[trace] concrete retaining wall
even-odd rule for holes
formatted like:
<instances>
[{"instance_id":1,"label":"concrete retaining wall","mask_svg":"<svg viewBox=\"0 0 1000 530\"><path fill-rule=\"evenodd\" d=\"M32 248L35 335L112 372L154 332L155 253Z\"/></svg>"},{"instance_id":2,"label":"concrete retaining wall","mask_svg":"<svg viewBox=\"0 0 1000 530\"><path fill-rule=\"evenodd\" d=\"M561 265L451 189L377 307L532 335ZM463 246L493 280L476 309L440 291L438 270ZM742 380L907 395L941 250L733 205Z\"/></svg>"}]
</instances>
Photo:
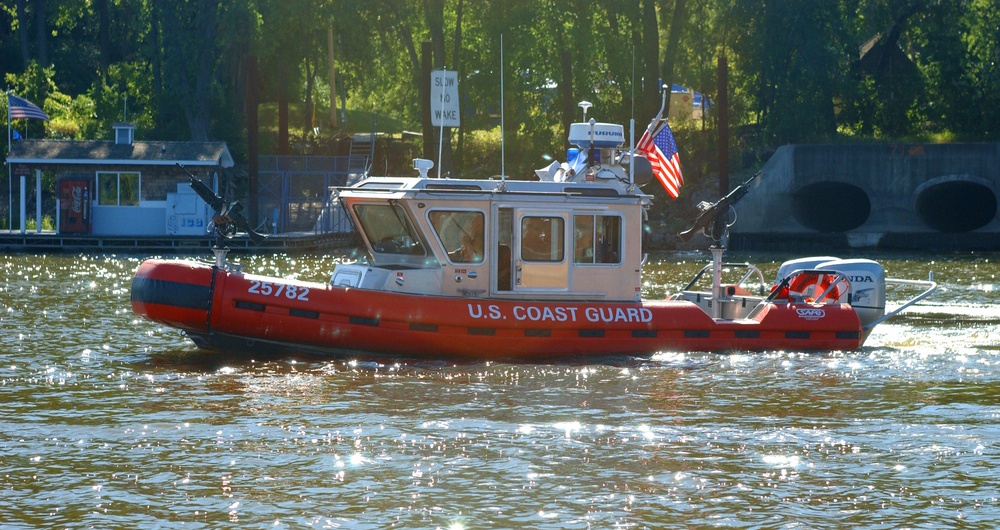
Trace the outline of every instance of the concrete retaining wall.
<instances>
[{"instance_id":1,"label":"concrete retaining wall","mask_svg":"<svg viewBox=\"0 0 1000 530\"><path fill-rule=\"evenodd\" d=\"M765 165L750 191L736 206L737 222L732 229L730 248L801 247L802 242L816 242L819 247L926 249L931 248L995 248L1000 236L1000 218L997 214L1000 185L1000 144L969 143L955 144L793 145L780 147Z\"/></svg>"}]
</instances>

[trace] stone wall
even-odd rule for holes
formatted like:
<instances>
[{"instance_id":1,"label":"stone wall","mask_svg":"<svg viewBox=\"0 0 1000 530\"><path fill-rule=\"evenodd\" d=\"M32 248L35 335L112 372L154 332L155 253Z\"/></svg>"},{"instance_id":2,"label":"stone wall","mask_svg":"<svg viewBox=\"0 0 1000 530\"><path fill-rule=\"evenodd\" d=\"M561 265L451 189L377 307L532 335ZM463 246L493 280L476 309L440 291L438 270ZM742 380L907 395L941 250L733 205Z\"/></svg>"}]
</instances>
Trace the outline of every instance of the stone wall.
<instances>
[{"instance_id":1,"label":"stone wall","mask_svg":"<svg viewBox=\"0 0 1000 530\"><path fill-rule=\"evenodd\" d=\"M732 229L732 247L756 248L773 246L782 240L792 245L807 241L819 241L821 246L844 246L852 248L982 248L993 244L1000 233L997 196L1000 185L1000 144L985 143L947 144L793 145L780 147L767 163L748 194L736 206L738 221Z\"/></svg>"}]
</instances>

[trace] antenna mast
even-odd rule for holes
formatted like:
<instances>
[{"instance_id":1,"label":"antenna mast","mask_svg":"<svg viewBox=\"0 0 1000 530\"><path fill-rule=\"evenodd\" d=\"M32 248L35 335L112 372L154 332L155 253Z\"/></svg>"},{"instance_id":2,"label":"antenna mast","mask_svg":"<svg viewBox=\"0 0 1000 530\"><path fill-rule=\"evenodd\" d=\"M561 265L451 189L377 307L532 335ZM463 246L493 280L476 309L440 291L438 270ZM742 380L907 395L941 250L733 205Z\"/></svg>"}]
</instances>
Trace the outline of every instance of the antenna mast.
<instances>
[{"instance_id":1,"label":"antenna mast","mask_svg":"<svg viewBox=\"0 0 1000 530\"><path fill-rule=\"evenodd\" d=\"M635 140L634 136L635 132L634 103L635 93L635 48L633 45L632 50L632 69L631 92L631 108L630 129L629 167L629 181L630 185L634 185L635 181L634 175L635 167Z\"/></svg>"},{"instance_id":2,"label":"antenna mast","mask_svg":"<svg viewBox=\"0 0 1000 530\"><path fill-rule=\"evenodd\" d=\"M501 178L502 182L505 182L505 156L504 133L504 82L503 43L503 36L501 32L500 37L500 73L501 121Z\"/></svg>"}]
</instances>

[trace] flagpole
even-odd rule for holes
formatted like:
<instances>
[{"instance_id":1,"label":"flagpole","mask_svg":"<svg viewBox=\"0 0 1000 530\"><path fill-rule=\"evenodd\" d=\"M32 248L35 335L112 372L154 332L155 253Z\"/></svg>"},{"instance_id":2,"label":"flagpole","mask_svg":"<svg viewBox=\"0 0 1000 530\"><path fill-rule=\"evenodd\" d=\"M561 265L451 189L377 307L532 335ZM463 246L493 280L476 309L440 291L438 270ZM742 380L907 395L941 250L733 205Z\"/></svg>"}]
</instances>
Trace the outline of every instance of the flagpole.
<instances>
[{"instance_id":1,"label":"flagpole","mask_svg":"<svg viewBox=\"0 0 1000 530\"><path fill-rule=\"evenodd\" d=\"M8 90L5 94L7 98L7 141L8 139L7 146L7 153L9 153L11 146L11 126L10 128L11 116L9 92Z\"/></svg>"},{"instance_id":2,"label":"flagpole","mask_svg":"<svg viewBox=\"0 0 1000 530\"><path fill-rule=\"evenodd\" d=\"M12 169L9 163L6 163L8 170L8 230L12 232ZM4 162L9 154L11 146L11 130L10 126L11 116L9 90L5 93L7 101L7 134L8 146Z\"/></svg>"},{"instance_id":3,"label":"flagpole","mask_svg":"<svg viewBox=\"0 0 1000 530\"><path fill-rule=\"evenodd\" d=\"M657 123L662 117L665 107L667 95L667 85L663 84L662 87L662 95L661 106L656 116L650 123L647 129L651 134L655 123Z\"/></svg>"}]
</instances>

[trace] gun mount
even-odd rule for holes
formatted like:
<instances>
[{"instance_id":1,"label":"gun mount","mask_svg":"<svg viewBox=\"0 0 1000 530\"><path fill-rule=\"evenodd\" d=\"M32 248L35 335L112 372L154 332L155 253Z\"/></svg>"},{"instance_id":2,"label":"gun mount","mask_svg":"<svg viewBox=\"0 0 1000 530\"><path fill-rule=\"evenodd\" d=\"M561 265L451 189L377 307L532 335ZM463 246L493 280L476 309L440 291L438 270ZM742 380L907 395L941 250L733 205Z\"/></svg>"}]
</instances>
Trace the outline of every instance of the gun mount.
<instances>
[{"instance_id":1,"label":"gun mount","mask_svg":"<svg viewBox=\"0 0 1000 530\"><path fill-rule=\"evenodd\" d=\"M227 201L216 194L182 165L178 162L177 166L184 170L189 178L189 183L193 190L211 207L214 212L212 221L215 226L218 240L216 245L223 247L223 241L235 237L238 231L245 232L255 245L259 245L265 241L267 236L257 232L250 226L249 222L242 213L243 206L237 201Z\"/></svg>"},{"instance_id":2,"label":"gun mount","mask_svg":"<svg viewBox=\"0 0 1000 530\"><path fill-rule=\"evenodd\" d=\"M699 208L703 211L695 221L692 227L678 234L679 239L683 242L687 242L700 230L717 242L722 240L728 227L727 220L729 209L741 199L749 190L750 183L760 175L759 171L732 190L725 196L714 203L700 203Z\"/></svg>"}]
</instances>

